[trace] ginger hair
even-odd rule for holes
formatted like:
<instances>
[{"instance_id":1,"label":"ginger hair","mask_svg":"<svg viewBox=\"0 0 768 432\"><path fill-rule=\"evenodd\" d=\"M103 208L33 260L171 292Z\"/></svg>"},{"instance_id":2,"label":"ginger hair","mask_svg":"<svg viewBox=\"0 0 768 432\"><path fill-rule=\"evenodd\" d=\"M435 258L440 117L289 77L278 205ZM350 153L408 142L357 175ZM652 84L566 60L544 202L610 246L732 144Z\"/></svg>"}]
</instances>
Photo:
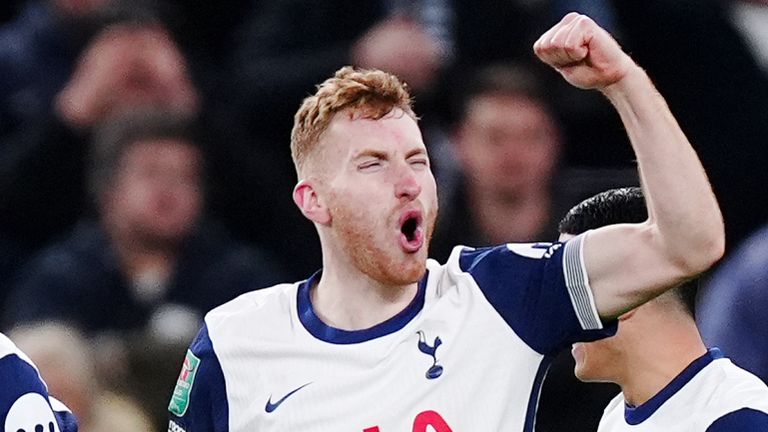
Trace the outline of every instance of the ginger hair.
<instances>
[{"instance_id":1,"label":"ginger hair","mask_svg":"<svg viewBox=\"0 0 768 432\"><path fill-rule=\"evenodd\" d=\"M301 176L307 161L317 149L319 140L337 113L346 112L352 118L362 118L378 120L397 108L417 121L417 117L412 108L412 100L406 85L393 75L379 70L361 70L346 66L337 71L333 76L319 85L315 94L304 99L294 118L294 123L291 135L291 153L297 172Z\"/></svg>"}]
</instances>

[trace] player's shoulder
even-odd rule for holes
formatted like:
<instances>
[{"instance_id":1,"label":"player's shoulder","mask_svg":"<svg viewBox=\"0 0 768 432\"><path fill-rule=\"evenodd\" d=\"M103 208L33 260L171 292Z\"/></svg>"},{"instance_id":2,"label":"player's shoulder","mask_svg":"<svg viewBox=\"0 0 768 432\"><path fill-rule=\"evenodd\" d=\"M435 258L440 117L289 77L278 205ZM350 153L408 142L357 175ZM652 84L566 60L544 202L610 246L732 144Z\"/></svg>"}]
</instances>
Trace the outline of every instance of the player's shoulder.
<instances>
[{"instance_id":1,"label":"player's shoulder","mask_svg":"<svg viewBox=\"0 0 768 432\"><path fill-rule=\"evenodd\" d=\"M206 316L206 322L215 322L237 320L246 317L254 318L269 312L275 309L283 309L290 306L291 301L296 295L298 287L301 282L296 283L284 283L265 288L252 291L242 294L235 298L211 310Z\"/></svg>"},{"instance_id":2,"label":"player's shoulder","mask_svg":"<svg viewBox=\"0 0 768 432\"><path fill-rule=\"evenodd\" d=\"M524 260L529 259L537 260L549 258L554 255L555 252L562 247L565 243L540 242L531 242L529 243L508 243L497 245L477 248L459 245L454 248L446 264L456 262L465 270L469 269L473 264L489 257L500 255Z\"/></svg>"},{"instance_id":3,"label":"player's shoulder","mask_svg":"<svg viewBox=\"0 0 768 432\"><path fill-rule=\"evenodd\" d=\"M764 391L768 392L768 386L759 378L755 375L732 362L730 358L726 357L722 357L713 361L710 369L712 373L725 389L730 388L734 389L749 388L759 391Z\"/></svg>"},{"instance_id":4,"label":"player's shoulder","mask_svg":"<svg viewBox=\"0 0 768 432\"><path fill-rule=\"evenodd\" d=\"M220 347L227 340L237 340L238 336L247 333L249 338L256 339L265 334L281 334L285 331L289 331L292 317L296 315L295 308L298 288L303 282L281 284L245 293L207 313L204 320L207 331L207 337L218 342Z\"/></svg>"},{"instance_id":5,"label":"player's shoulder","mask_svg":"<svg viewBox=\"0 0 768 432\"><path fill-rule=\"evenodd\" d=\"M513 265L514 261L524 262L532 260L540 260L552 257L565 243L534 242L532 243L510 243L481 247L473 247L461 245L455 246L443 266L453 272L472 272L481 268L501 266L506 267ZM435 265L440 264L434 261Z\"/></svg>"},{"instance_id":6,"label":"player's shoulder","mask_svg":"<svg viewBox=\"0 0 768 432\"><path fill-rule=\"evenodd\" d=\"M479 284L481 288L488 284L482 282L505 280L505 286L509 288L509 284L524 283L527 279L527 275L536 273L546 266L550 259L562 253L564 243L538 242L534 243L510 243L493 246L476 248L464 246L456 246L445 263L442 267L453 281L462 281L468 278Z\"/></svg>"},{"instance_id":7,"label":"player's shoulder","mask_svg":"<svg viewBox=\"0 0 768 432\"><path fill-rule=\"evenodd\" d=\"M768 413L768 386L760 378L748 371L736 365L727 356L713 361L711 369L712 381L711 386L715 388L711 402L715 404L735 404L739 406L754 408Z\"/></svg>"}]
</instances>

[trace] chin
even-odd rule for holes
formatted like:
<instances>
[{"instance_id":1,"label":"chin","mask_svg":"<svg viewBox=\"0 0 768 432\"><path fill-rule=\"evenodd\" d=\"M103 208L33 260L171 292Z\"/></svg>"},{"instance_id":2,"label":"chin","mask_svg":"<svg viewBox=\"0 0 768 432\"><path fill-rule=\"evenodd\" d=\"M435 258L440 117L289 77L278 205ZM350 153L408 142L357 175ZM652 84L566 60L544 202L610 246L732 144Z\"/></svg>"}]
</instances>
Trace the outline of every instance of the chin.
<instances>
[{"instance_id":1,"label":"chin","mask_svg":"<svg viewBox=\"0 0 768 432\"><path fill-rule=\"evenodd\" d=\"M407 279L407 283L414 283L419 281L423 278L426 273L426 259L422 259L419 263L407 264L403 269L402 273L403 279Z\"/></svg>"},{"instance_id":2,"label":"chin","mask_svg":"<svg viewBox=\"0 0 768 432\"><path fill-rule=\"evenodd\" d=\"M591 368L589 364L581 363L577 363L574 370L574 374L580 381L588 383L605 383L616 382L611 378L613 375L613 371L605 367L607 365L592 365Z\"/></svg>"},{"instance_id":3,"label":"chin","mask_svg":"<svg viewBox=\"0 0 768 432\"><path fill-rule=\"evenodd\" d=\"M419 258L417 255L406 256L406 260L390 260L368 268L367 275L373 279L388 285L395 285L399 286L408 285L419 282L424 276L426 272L426 259Z\"/></svg>"},{"instance_id":4,"label":"chin","mask_svg":"<svg viewBox=\"0 0 768 432\"><path fill-rule=\"evenodd\" d=\"M381 278L389 284L396 285L407 285L419 282L424 276L426 272L426 261L421 262L408 262L397 265L393 268L388 268Z\"/></svg>"},{"instance_id":5,"label":"chin","mask_svg":"<svg viewBox=\"0 0 768 432\"><path fill-rule=\"evenodd\" d=\"M577 377L576 378L583 382L591 382L595 381L594 377L586 371L585 372L584 367L577 364L573 374Z\"/></svg>"}]
</instances>

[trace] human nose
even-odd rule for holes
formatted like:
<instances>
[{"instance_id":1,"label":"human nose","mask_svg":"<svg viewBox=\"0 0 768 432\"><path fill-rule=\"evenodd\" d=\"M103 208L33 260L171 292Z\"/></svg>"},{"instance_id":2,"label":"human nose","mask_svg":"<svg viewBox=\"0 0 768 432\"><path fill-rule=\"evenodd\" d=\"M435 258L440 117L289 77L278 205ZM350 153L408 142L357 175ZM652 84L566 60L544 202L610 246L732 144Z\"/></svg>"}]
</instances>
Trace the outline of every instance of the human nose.
<instances>
[{"instance_id":1,"label":"human nose","mask_svg":"<svg viewBox=\"0 0 768 432\"><path fill-rule=\"evenodd\" d=\"M414 171L408 167L400 170L395 187L395 194L398 199L405 198L412 200L420 195L422 188Z\"/></svg>"}]
</instances>

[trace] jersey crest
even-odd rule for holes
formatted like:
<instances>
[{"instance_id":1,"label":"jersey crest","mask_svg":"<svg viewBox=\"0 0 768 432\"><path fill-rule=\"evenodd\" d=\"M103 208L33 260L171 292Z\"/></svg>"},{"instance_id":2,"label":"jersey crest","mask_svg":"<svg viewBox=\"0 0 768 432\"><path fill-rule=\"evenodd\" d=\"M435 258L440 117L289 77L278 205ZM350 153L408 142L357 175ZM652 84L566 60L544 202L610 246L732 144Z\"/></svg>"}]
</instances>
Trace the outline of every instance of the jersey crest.
<instances>
[{"instance_id":1,"label":"jersey crest","mask_svg":"<svg viewBox=\"0 0 768 432\"><path fill-rule=\"evenodd\" d=\"M443 367L438 364L436 353L437 349L442 343L442 342L439 336L435 337L433 344L430 346L423 331L418 331L417 333L419 337L418 348L421 352L432 357L433 363L425 373L426 378L432 380L441 376L443 372Z\"/></svg>"}]
</instances>

